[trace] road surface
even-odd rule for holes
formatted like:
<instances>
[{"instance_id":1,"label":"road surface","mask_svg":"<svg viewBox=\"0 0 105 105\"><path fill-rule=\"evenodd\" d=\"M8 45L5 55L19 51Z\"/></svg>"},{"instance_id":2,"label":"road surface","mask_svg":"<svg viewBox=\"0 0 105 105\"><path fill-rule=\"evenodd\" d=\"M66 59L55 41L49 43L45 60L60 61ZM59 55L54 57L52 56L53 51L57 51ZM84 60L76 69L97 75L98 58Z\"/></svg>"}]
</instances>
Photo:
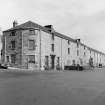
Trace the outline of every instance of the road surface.
<instances>
[{"instance_id":1,"label":"road surface","mask_svg":"<svg viewBox=\"0 0 105 105\"><path fill-rule=\"evenodd\" d=\"M90 71L74 71L54 72L24 72L12 70L13 71L8 72L8 70L4 72L0 72L0 105L105 105L105 70L103 69L96 70Z\"/></svg>"}]
</instances>

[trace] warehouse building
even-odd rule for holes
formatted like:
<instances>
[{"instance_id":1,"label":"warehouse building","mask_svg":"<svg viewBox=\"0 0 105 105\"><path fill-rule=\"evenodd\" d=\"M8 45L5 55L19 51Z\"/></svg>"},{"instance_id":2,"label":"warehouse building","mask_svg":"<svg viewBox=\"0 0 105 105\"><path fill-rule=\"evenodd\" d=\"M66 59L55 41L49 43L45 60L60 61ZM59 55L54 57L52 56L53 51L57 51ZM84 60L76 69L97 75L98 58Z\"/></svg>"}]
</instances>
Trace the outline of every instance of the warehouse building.
<instances>
[{"instance_id":1,"label":"warehouse building","mask_svg":"<svg viewBox=\"0 0 105 105\"><path fill-rule=\"evenodd\" d=\"M67 66L70 66L75 65L73 66L79 65L85 67L90 66L91 64L95 67L101 65L105 66L105 54L101 52L89 47L81 42L80 39L73 39L69 37L55 31L52 25L42 26L30 21L27 22L20 25L15 21L13 23L13 28L3 31L2 44L2 58L1 56L2 63L5 63L9 65L9 66L21 68L37 70L51 70L51 69L55 70L60 69L64 69L66 65Z\"/></svg>"}]
</instances>

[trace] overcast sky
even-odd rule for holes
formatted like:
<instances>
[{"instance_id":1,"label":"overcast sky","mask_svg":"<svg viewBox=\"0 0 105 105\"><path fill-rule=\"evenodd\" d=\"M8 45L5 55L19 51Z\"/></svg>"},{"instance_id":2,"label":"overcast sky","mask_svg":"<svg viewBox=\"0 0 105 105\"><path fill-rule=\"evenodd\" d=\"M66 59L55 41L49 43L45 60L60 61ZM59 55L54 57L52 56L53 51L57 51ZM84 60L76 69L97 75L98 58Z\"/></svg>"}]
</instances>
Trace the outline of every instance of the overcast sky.
<instances>
[{"instance_id":1,"label":"overcast sky","mask_svg":"<svg viewBox=\"0 0 105 105\"><path fill-rule=\"evenodd\" d=\"M51 24L54 26L55 30L59 32L69 36L72 38L80 38L82 42L88 45L89 46L101 51L105 53L105 0L0 0L0 26L2 30L5 30L11 27L12 27L12 22L15 20L17 20L19 24L23 23L30 20L35 22L41 25L46 25Z\"/></svg>"}]
</instances>

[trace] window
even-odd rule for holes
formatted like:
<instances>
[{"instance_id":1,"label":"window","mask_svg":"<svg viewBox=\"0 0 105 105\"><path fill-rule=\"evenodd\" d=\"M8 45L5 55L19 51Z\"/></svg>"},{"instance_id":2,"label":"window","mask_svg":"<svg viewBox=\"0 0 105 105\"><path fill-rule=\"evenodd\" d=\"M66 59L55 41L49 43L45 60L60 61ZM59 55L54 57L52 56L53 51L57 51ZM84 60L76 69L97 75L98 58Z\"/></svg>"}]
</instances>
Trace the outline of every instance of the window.
<instances>
[{"instance_id":1,"label":"window","mask_svg":"<svg viewBox=\"0 0 105 105\"><path fill-rule=\"evenodd\" d=\"M85 51L85 47L84 45L84 49Z\"/></svg>"},{"instance_id":2,"label":"window","mask_svg":"<svg viewBox=\"0 0 105 105\"><path fill-rule=\"evenodd\" d=\"M77 48L79 48L79 43L77 43Z\"/></svg>"},{"instance_id":3,"label":"window","mask_svg":"<svg viewBox=\"0 0 105 105\"><path fill-rule=\"evenodd\" d=\"M84 56L86 56L86 53L84 51Z\"/></svg>"},{"instance_id":4,"label":"window","mask_svg":"<svg viewBox=\"0 0 105 105\"><path fill-rule=\"evenodd\" d=\"M49 56L45 56L45 67L47 67L46 70L48 68L49 64Z\"/></svg>"},{"instance_id":5,"label":"window","mask_svg":"<svg viewBox=\"0 0 105 105\"><path fill-rule=\"evenodd\" d=\"M15 54L11 54L11 63L15 64L16 60L16 55Z\"/></svg>"},{"instance_id":6,"label":"window","mask_svg":"<svg viewBox=\"0 0 105 105\"><path fill-rule=\"evenodd\" d=\"M77 56L79 56L79 50L77 50Z\"/></svg>"},{"instance_id":7,"label":"window","mask_svg":"<svg viewBox=\"0 0 105 105\"><path fill-rule=\"evenodd\" d=\"M12 40L11 43L11 49L14 50L16 46L16 41Z\"/></svg>"},{"instance_id":8,"label":"window","mask_svg":"<svg viewBox=\"0 0 105 105\"><path fill-rule=\"evenodd\" d=\"M12 31L10 35L11 36L15 36L16 35L16 31Z\"/></svg>"},{"instance_id":9,"label":"window","mask_svg":"<svg viewBox=\"0 0 105 105\"><path fill-rule=\"evenodd\" d=\"M52 50L54 53L54 44L50 44L52 45Z\"/></svg>"},{"instance_id":10,"label":"window","mask_svg":"<svg viewBox=\"0 0 105 105\"><path fill-rule=\"evenodd\" d=\"M29 55L28 60L29 63L35 63L35 55Z\"/></svg>"},{"instance_id":11,"label":"window","mask_svg":"<svg viewBox=\"0 0 105 105\"><path fill-rule=\"evenodd\" d=\"M72 60L72 65L75 66L75 60Z\"/></svg>"},{"instance_id":12,"label":"window","mask_svg":"<svg viewBox=\"0 0 105 105\"><path fill-rule=\"evenodd\" d=\"M60 57L57 57L57 64L60 64Z\"/></svg>"},{"instance_id":13,"label":"window","mask_svg":"<svg viewBox=\"0 0 105 105\"><path fill-rule=\"evenodd\" d=\"M70 48L68 48L68 54L70 54Z\"/></svg>"},{"instance_id":14,"label":"window","mask_svg":"<svg viewBox=\"0 0 105 105\"><path fill-rule=\"evenodd\" d=\"M68 45L70 45L70 41L68 39Z\"/></svg>"},{"instance_id":15,"label":"window","mask_svg":"<svg viewBox=\"0 0 105 105\"><path fill-rule=\"evenodd\" d=\"M52 40L54 40L54 33L52 33Z\"/></svg>"},{"instance_id":16,"label":"window","mask_svg":"<svg viewBox=\"0 0 105 105\"><path fill-rule=\"evenodd\" d=\"M35 30L31 29L33 30L29 30L29 34L31 35L35 35Z\"/></svg>"},{"instance_id":17,"label":"window","mask_svg":"<svg viewBox=\"0 0 105 105\"><path fill-rule=\"evenodd\" d=\"M35 40L29 40L29 49L31 50L35 50Z\"/></svg>"}]
</instances>

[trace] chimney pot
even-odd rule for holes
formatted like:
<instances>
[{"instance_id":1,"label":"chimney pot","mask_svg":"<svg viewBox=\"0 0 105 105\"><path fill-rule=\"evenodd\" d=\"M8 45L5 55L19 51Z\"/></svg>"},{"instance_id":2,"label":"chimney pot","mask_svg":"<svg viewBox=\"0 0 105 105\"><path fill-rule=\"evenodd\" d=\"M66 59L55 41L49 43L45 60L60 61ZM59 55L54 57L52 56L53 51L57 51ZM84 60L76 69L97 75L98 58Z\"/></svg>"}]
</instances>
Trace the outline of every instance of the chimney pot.
<instances>
[{"instance_id":1,"label":"chimney pot","mask_svg":"<svg viewBox=\"0 0 105 105\"><path fill-rule=\"evenodd\" d=\"M18 24L19 23L15 20L13 23L13 28L17 26Z\"/></svg>"}]
</instances>

